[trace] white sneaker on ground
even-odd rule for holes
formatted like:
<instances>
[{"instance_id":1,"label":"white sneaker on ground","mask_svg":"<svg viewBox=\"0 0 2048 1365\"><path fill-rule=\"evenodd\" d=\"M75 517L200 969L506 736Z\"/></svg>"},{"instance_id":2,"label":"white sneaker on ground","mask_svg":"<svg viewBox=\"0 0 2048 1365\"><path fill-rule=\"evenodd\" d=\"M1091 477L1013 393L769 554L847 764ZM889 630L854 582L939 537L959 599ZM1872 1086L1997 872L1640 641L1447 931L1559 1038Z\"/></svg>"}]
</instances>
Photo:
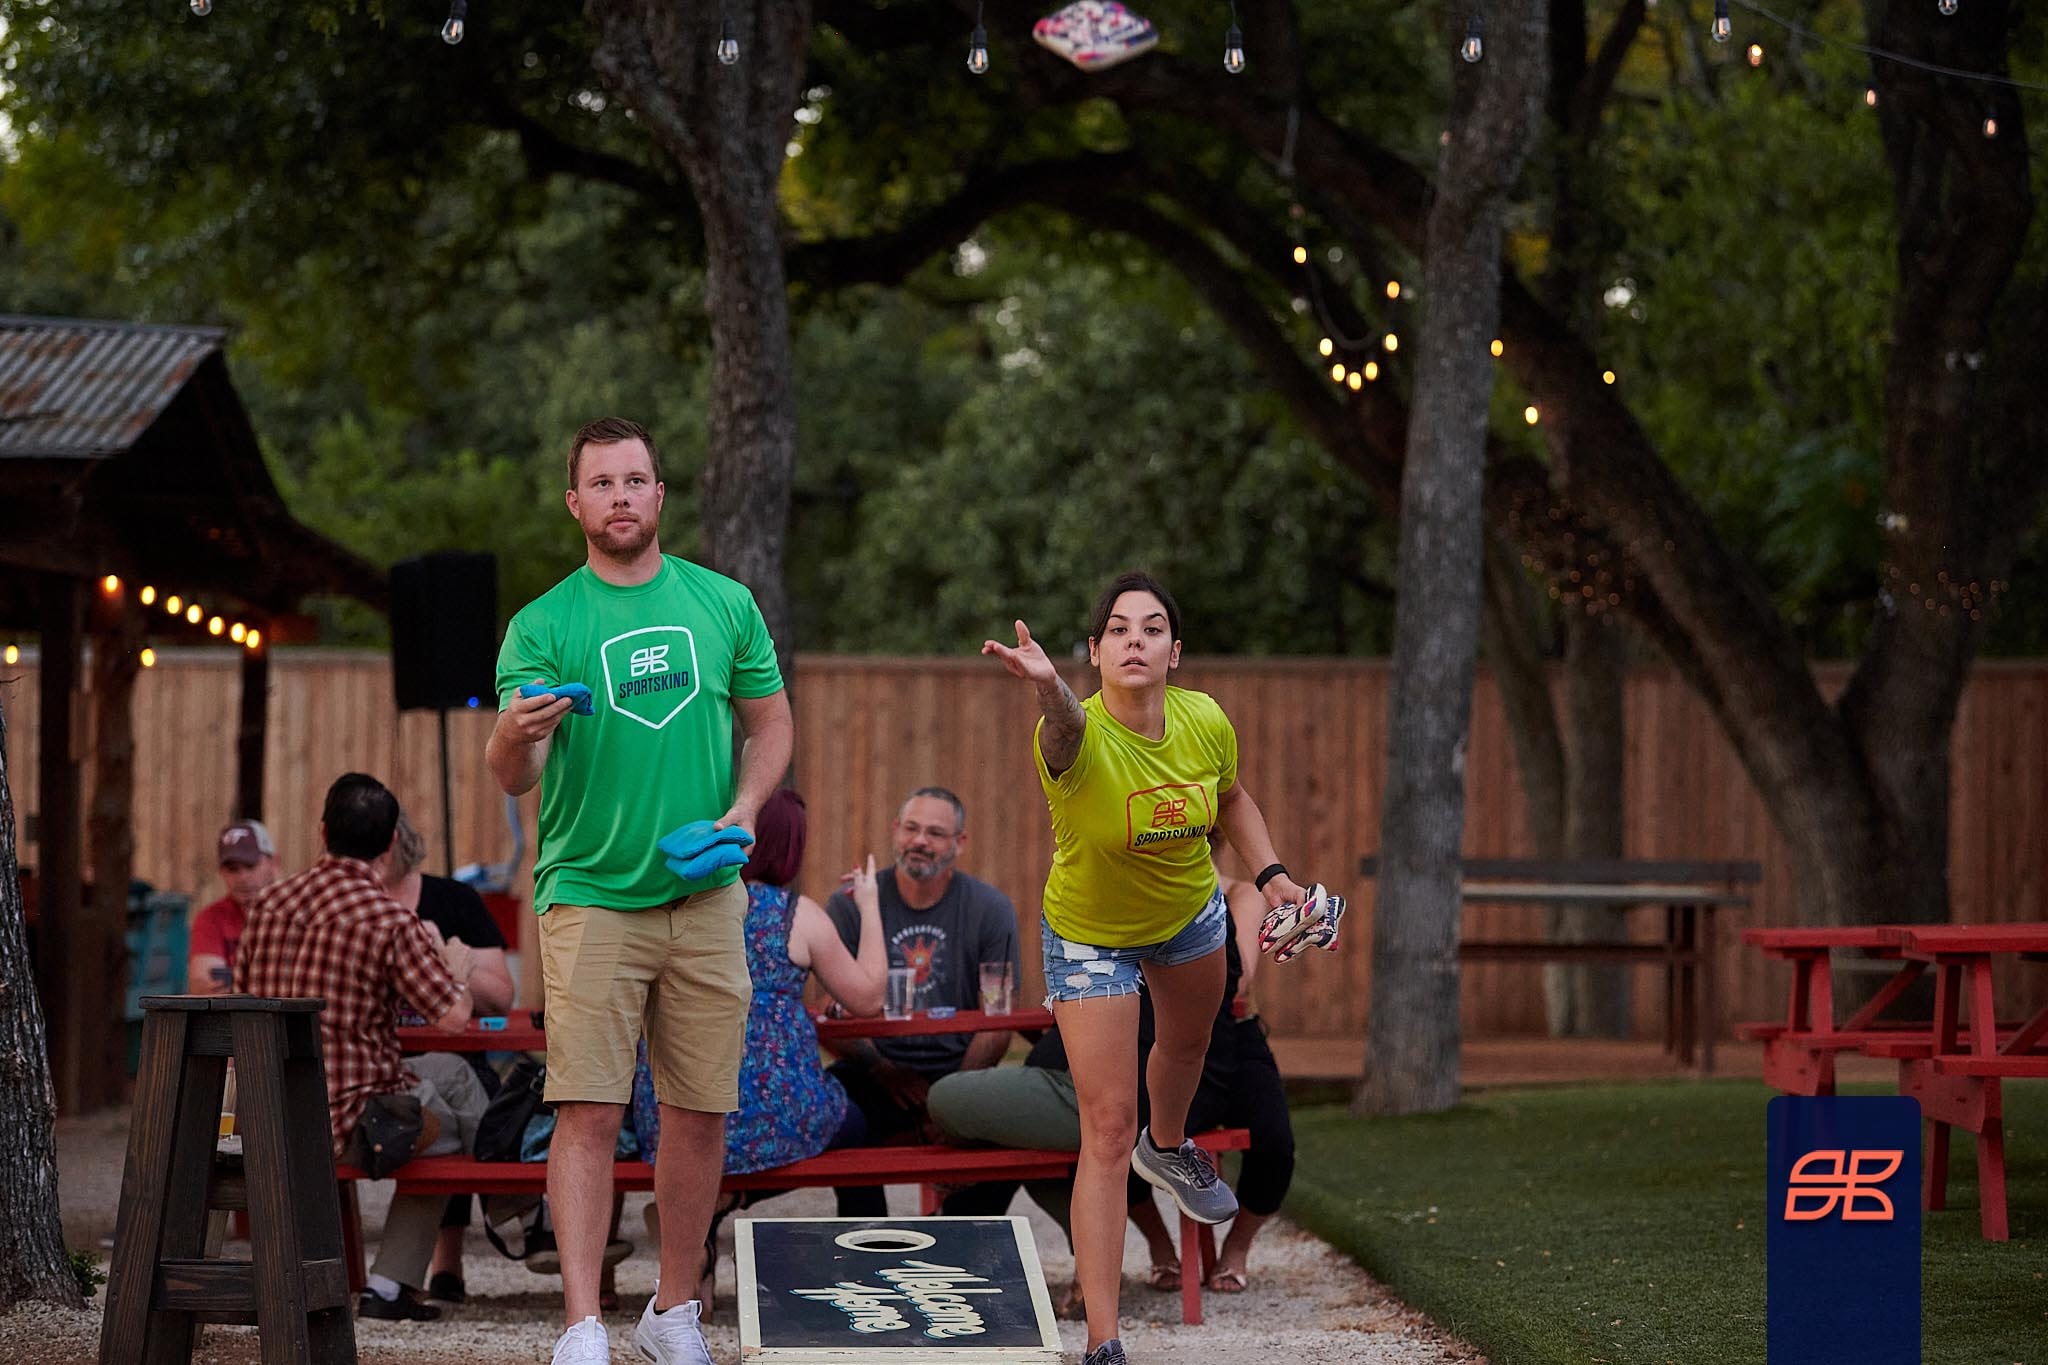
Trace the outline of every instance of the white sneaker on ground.
<instances>
[{"instance_id":1,"label":"white sneaker on ground","mask_svg":"<svg viewBox=\"0 0 2048 1365\"><path fill-rule=\"evenodd\" d=\"M552 1358L552 1365L610 1365L611 1355L607 1331L599 1318L592 1316L567 1329L558 1340Z\"/></svg>"},{"instance_id":2,"label":"white sneaker on ground","mask_svg":"<svg viewBox=\"0 0 2048 1365\"><path fill-rule=\"evenodd\" d=\"M641 1355L658 1365L713 1365L699 1323L701 1301L691 1300L660 1313L655 1312L655 1300L651 1297L635 1330L633 1340Z\"/></svg>"}]
</instances>

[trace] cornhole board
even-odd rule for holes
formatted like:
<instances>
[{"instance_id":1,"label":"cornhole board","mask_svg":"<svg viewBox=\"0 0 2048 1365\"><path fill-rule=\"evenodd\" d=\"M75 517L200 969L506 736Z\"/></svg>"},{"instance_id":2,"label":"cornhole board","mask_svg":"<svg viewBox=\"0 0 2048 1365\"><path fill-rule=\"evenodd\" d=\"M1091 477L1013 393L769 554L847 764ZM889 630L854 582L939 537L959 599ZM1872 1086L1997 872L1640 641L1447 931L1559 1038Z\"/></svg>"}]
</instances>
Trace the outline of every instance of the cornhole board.
<instances>
[{"instance_id":1,"label":"cornhole board","mask_svg":"<svg viewBox=\"0 0 2048 1365\"><path fill-rule=\"evenodd\" d=\"M1002 1362L1017 1365L1059 1365L1061 1355L1056 1321L1027 1218L915 1217L896 1219L739 1219L734 1226L742 1361L753 1365L848 1365L852 1362Z\"/></svg>"}]
</instances>

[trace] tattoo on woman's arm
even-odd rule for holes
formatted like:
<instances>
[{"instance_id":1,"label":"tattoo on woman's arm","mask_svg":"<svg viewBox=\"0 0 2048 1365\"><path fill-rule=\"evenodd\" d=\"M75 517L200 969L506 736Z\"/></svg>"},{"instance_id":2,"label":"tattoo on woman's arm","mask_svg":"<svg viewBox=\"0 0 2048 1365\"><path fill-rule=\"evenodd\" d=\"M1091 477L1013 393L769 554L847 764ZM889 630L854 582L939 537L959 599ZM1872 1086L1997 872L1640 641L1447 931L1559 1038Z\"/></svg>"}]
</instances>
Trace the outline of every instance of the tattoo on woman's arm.
<instances>
[{"instance_id":1,"label":"tattoo on woman's arm","mask_svg":"<svg viewBox=\"0 0 2048 1365\"><path fill-rule=\"evenodd\" d=\"M1049 772L1056 778L1071 767L1078 755L1086 725L1086 713L1064 679L1055 677L1057 693L1040 692L1044 720L1039 736L1040 751Z\"/></svg>"}]
</instances>

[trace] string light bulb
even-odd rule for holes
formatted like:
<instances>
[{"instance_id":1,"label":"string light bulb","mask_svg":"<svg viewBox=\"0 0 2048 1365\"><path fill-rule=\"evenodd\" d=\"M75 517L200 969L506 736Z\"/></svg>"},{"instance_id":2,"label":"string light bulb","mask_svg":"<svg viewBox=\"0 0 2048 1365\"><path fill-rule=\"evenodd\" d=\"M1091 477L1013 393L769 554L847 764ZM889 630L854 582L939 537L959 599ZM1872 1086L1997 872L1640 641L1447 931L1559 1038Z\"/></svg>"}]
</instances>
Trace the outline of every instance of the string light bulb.
<instances>
[{"instance_id":1,"label":"string light bulb","mask_svg":"<svg viewBox=\"0 0 2048 1365\"><path fill-rule=\"evenodd\" d=\"M207 629L209 634L217 637L222 634L225 628L225 621L220 615L214 615L207 621Z\"/></svg>"},{"instance_id":2,"label":"string light bulb","mask_svg":"<svg viewBox=\"0 0 2048 1365\"><path fill-rule=\"evenodd\" d=\"M1610 369L1603 371L1602 378L1604 383L1611 386L1615 384L1617 380L1616 372Z\"/></svg>"},{"instance_id":3,"label":"string light bulb","mask_svg":"<svg viewBox=\"0 0 2048 1365\"><path fill-rule=\"evenodd\" d=\"M1332 338L1326 336L1320 340L1318 350L1323 357L1330 357L1334 351L1334 343Z\"/></svg>"},{"instance_id":4,"label":"string light bulb","mask_svg":"<svg viewBox=\"0 0 2048 1365\"><path fill-rule=\"evenodd\" d=\"M142 667L147 668L153 668L157 661L156 651L150 647L144 647L141 651L139 656Z\"/></svg>"},{"instance_id":5,"label":"string light bulb","mask_svg":"<svg viewBox=\"0 0 2048 1365\"><path fill-rule=\"evenodd\" d=\"M1995 113L1987 112L1982 124L1982 131L1984 138L1993 139L1998 136L1999 126Z\"/></svg>"},{"instance_id":6,"label":"string light bulb","mask_svg":"<svg viewBox=\"0 0 2048 1365\"><path fill-rule=\"evenodd\" d=\"M1390 279L1385 288L1386 297L1391 300L1398 299L1401 295L1402 287L1399 281Z\"/></svg>"},{"instance_id":7,"label":"string light bulb","mask_svg":"<svg viewBox=\"0 0 2048 1365\"><path fill-rule=\"evenodd\" d=\"M1389 332L1383 337L1383 349L1389 353L1398 351L1399 342L1398 337L1395 333Z\"/></svg>"},{"instance_id":8,"label":"string light bulb","mask_svg":"<svg viewBox=\"0 0 2048 1365\"><path fill-rule=\"evenodd\" d=\"M1497 338L1490 343L1490 352L1493 357L1498 358L1504 354L1504 344L1501 339Z\"/></svg>"},{"instance_id":9,"label":"string light bulb","mask_svg":"<svg viewBox=\"0 0 2048 1365\"><path fill-rule=\"evenodd\" d=\"M1952 17L1957 13L1959 6L1959 0L1938 0L1937 9L1942 16Z\"/></svg>"},{"instance_id":10,"label":"string light bulb","mask_svg":"<svg viewBox=\"0 0 2048 1365\"><path fill-rule=\"evenodd\" d=\"M262 638L260 630L252 628L247 631L244 641L245 646L253 651L260 647Z\"/></svg>"},{"instance_id":11,"label":"string light bulb","mask_svg":"<svg viewBox=\"0 0 2048 1365\"><path fill-rule=\"evenodd\" d=\"M1526 423L1533 426L1538 423L1540 416L1539 409L1532 404L1524 408L1523 416Z\"/></svg>"},{"instance_id":12,"label":"string light bulb","mask_svg":"<svg viewBox=\"0 0 2048 1365\"><path fill-rule=\"evenodd\" d=\"M1242 74L1246 63L1242 33L1238 23L1234 0L1230 4L1231 21L1226 31L1223 64L1227 73L1234 75Z\"/></svg>"},{"instance_id":13,"label":"string light bulb","mask_svg":"<svg viewBox=\"0 0 2048 1365\"><path fill-rule=\"evenodd\" d=\"M154 604L157 598L157 592L153 585L144 585L139 594L139 601L146 606Z\"/></svg>"},{"instance_id":14,"label":"string light bulb","mask_svg":"<svg viewBox=\"0 0 2048 1365\"><path fill-rule=\"evenodd\" d=\"M1305 246L1298 245L1293 248L1292 257L1296 264L1305 265L1308 260L1308 253Z\"/></svg>"},{"instance_id":15,"label":"string light bulb","mask_svg":"<svg viewBox=\"0 0 2048 1365\"><path fill-rule=\"evenodd\" d=\"M174 616L181 614L183 607L182 599L177 595L173 594L165 600L165 607L168 614Z\"/></svg>"},{"instance_id":16,"label":"string light bulb","mask_svg":"<svg viewBox=\"0 0 2048 1365\"><path fill-rule=\"evenodd\" d=\"M970 37L970 48L967 59L967 65L970 72L978 77L987 73L990 63L986 31L983 24L982 5L977 3L976 21Z\"/></svg>"},{"instance_id":17,"label":"string light bulb","mask_svg":"<svg viewBox=\"0 0 2048 1365\"><path fill-rule=\"evenodd\" d=\"M1465 36L1460 48L1460 55L1467 64L1475 64L1481 61L1483 57L1482 19L1476 10L1469 17Z\"/></svg>"},{"instance_id":18,"label":"string light bulb","mask_svg":"<svg viewBox=\"0 0 2048 1365\"><path fill-rule=\"evenodd\" d=\"M229 629L229 639L238 644L243 642L247 633L246 625L236 621Z\"/></svg>"},{"instance_id":19,"label":"string light bulb","mask_svg":"<svg viewBox=\"0 0 2048 1365\"><path fill-rule=\"evenodd\" d=\"M1332 380L1340 383L1344 381L1348 369L1341 361L1331 366L1330 373Z\"/></svg>"},{"instance_id":20,"label":"string light bulb","mask_svg":"<svg viewBox=\"0 0 2048 1365\"><path fill-rule=\"evenodd\" d=\"M1348 374L1345 381L1351 390L1357 391L1362 388L1363 381L1360 372L1353 371Z\"/></svg>"},{"instance_id":21,"label":"string light bulb","mask_svg":"<svg viewBox=\"0 0 2048 1365\"><path fill-rule=\"evenodd\" d=\"M1867 107L1875 107L1878 102L1878 93L1874 85L1866 87L1864 94L1864 102Z\"/></svg>"},{"instance_id":22,"label":"string light bulb","mask_svg":"<svg viewBox=\"0 0 2048 1365\"><path fill-rule=\"evenodd\" d=\"M1714 15L1711 31L1712 39L1718 43L1727 43L1732 35L1732 22L1730 17L1728 0L1715 0Z\"/></svg>"},{"instance_id":23,"label":"string light bulb","mask_svg":"<svg viewBox=\"0 0 2048 1365\"><path fill-rule=\"evenodd\" d=\"M202 617L203 613L200 605L195 602L190 604L185 613L185 619L190 624L198 624Z\"/></svg>"},{"instance_id":24,"label":"string light bulb","mask_svg":"<svg viewBox=\"0 0 2048 1365\"><path fill-rule=\"evenodd\" d=\"M1363 368L1363 373L1367 382L1375 382L1379 375L1379 367L1376 361L1368 361Z\"/></svg>"},{"instance_id":25,"label":"string light bulb","mask_svg":"<svg viewBox=\"0 0 2048 1365\"><path fill-rule=\"evenodd\" d=\"M109 574L102 579L101 585L103 592L110 596L116 594L120 591L121 581L117 575Z\"/></svg>"},{"instance_id":26,"label":"string light bulb","mask_svg":"<svg viewBox=\"0 0 2048 1365\"><path fill-rule=\"evenodd\" d=\"M447 19L441 29L440 35L444 43L452 46L461 43L466 30L466 16L467 0L451 0L451 7Z\"/></svg>"},{"instance_id":27,"label":"string light bulb","mask_svg":"<svg viewBox=\"0 0 2048 1365\"><path fill-rule=\"evenodd\" d=\"M1747 48L1746 53L1748 64L1753 68L1761 67L1764 59L1764 48L1760 43L1752 42Z\"/></svg>"},{"instance_id":28,"label":"string light bulb","mask_svg":"<svg viewBox=\"0 0 2048 1365\"><path fill-rule=\"evenodd\" d=\"M190 0L190 10L197 17L203 18L209 16L212 10L212 0Z\"/></svg>"},{"instance_id":29,"label":"string light bulb","mask_svg":"<svg viewBox=\"0 0 2048 1365\"><path fill-rule=\"evenodd\" d=\"M17 645L11 642L5 646L4 653L0 653L0 658L4 658L4 662L10 666L18 663L20 656L20 651Z\"/></svg>"}]
</instances>

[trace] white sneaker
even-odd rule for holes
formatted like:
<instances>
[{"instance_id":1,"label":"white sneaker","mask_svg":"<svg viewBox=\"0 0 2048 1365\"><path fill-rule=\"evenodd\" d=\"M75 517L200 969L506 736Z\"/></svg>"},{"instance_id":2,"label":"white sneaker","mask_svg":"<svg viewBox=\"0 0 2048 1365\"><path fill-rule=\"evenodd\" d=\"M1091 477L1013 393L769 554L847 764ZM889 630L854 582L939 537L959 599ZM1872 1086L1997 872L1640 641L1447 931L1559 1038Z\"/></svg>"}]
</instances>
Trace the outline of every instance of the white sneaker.
<instances>
[{"instance_id":1,"label":"white sneaker","mask_svg":"<svg viewBox=\"0 0 2048 1365\"><path fill-rule=\"evenodd\" d=\"M591 1316L565 1331L558 1340L552 1358L552 1365L610 1365L611 1355L607 1331L599 1318Z\"/></svg>"},{"instance_id":2,"label":"white sneaker","mask_svg":"<svg viewBox=\"0 0 2048 1365\"><path fill-rule=\"evenodd\" d=\"M699 1323L701 1301L691 1300L657 1314L651 1297L635 1330L633 1341L642 1356L658 1365L713 1365Z\"/></svg>"}]
</instances>

